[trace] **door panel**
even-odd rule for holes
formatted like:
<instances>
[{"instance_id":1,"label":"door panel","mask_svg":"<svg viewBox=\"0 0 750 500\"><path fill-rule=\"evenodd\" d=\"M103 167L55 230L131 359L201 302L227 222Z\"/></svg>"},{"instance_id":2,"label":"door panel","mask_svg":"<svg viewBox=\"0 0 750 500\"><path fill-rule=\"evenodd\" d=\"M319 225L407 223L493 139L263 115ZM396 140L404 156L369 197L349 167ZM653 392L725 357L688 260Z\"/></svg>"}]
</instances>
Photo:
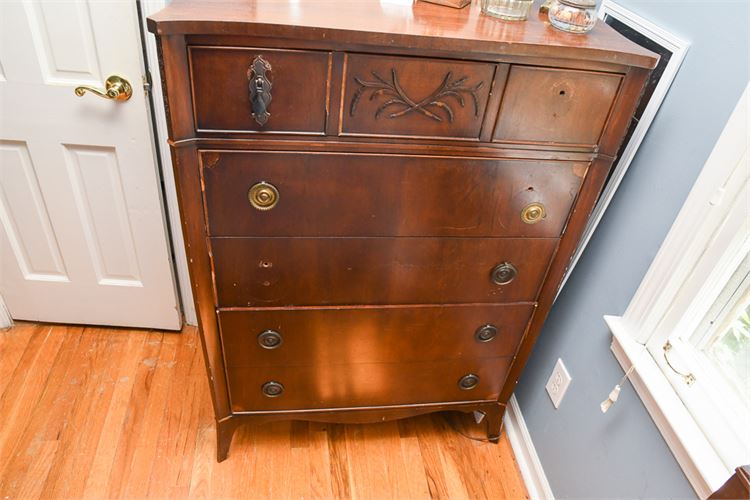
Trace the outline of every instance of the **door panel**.
<instances>
[{"instance_id":1,"label":"door panel","mask_svg":"<svg viewBox=\"0 0 750 500\"><path fill-rule=\"evenodd\" d=\"M56 1L0 2L0 158L0 291L13 318L26 320L179 329L181 324L165 224L146 99L141 83L143 73L135 2ZM78 84L104 88L104 79L113 74L124 76L132 84L133 94L129 101L113 102L88 93L80 98L73 93Z\"/></svg>"},{"instance_id":2,"label":"door panel","mask_svg":"<svg viewBox=\"0 0 750 500\"><path fill-rule=\"evenodd\" d=\"M49 219L45 202L41 194L37 177L25 142L0 141L0 148L0 191L0 220L6 232L7 239L19 267L25 279L29 280L38 279L50 281L68 281L59 247Z\"/></svg>"}]
</instances>

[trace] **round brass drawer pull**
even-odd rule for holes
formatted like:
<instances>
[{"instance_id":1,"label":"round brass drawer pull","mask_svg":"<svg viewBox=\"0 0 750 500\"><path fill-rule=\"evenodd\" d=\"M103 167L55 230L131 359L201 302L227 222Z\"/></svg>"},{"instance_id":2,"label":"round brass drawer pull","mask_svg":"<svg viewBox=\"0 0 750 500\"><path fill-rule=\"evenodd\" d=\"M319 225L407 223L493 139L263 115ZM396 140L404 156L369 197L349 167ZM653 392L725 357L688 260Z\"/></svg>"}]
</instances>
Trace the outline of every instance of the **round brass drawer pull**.
<instances>
[{"instance_id":1,"label":"round brass drawer pull","mask_svg":"<svg viewBox=\"0 0 750 500\"><path fill-rule=\"evenodd\" d=\"M478 328L475 333L475 339L480 342L489 342L496 338L497 334L497 329L494 325L490 324L486 324Z\"/></svg>"},{"instance_id":2,"label":"round brass drawer pull","mask_svg":"<svg viewBox=\"0 0 750 500\"><path fill-rule=\"evenodd\" d=\"M258 335L257 339L258 343L262 348L267 349L275 349L281 346L283 339L280 333L276 331L272 330L266 330Z\"/></svg>"},{"instance_id":3,"label":"round brass drawer pull","mask_svg":"<svg viewBox=\"0 0 750 500\"><path fill-rule=\"evenodd\" d=\"M514 265L508 262L503 263L498 265L492 270L491 275L491 279L495 284L500 285L504 285L508 284L514 280L518 273L518 272Z\"/></svg>"},{"instance_id":4,"label":"round brass drawer pull","mask_svg":"<svg viewBox=\"0 0 750 500\"><path fill-rule=\"evenodd\" d=\"M458 385L461 390L469 390L474 389L478 385L480 380L478 376L474 374L467 374L458 381Z\"/></svg>"},{"instance_id":5,"label":"round brass drawer pull","mask_svg":"<svg viewBox=\"0 0 750 500\"><path fill-rule=\"evenodd\" d=\"M535 224L546 218L546 211L545 206L541 203L536 202L530 204L523 208L521 212L521 218L524 223L529 224Z\"/></svg>"},{"instance_id":6,"label":"round brass drawer pull","mask_svg":"<svg viewBox=\"0 0 750 500\"><path fill-rule=\"evenodd\" d=\"M248 192L248 198L252 206L256 209L262 211L270 210L278 203L280 195L276 187L269 183L265 182L259 182L252 186Z\"/></svg>"},{"instance_id":7,"label":"round brass drawer pull","mask_svg":"<svg viewBox=\"0 0 750 500\"><path fill-rule=\"evenodd\" d=\"M284 391L284 387L281 383L274 381L268 381L262 385L262 390L263 394L267 397L277 397L281 395Z\"/></svg>"}]
</instances>

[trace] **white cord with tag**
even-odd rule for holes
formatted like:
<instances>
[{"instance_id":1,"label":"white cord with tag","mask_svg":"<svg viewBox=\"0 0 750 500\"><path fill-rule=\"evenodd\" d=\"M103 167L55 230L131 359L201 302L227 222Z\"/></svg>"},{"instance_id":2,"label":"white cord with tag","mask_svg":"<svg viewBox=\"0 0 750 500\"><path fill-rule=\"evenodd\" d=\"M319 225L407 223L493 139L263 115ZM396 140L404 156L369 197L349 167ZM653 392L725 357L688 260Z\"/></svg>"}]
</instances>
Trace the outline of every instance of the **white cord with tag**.
<instances>
[{"instance_id":1,"label":"white cord with tag","mask_svg":"<svg viewBox=\"0 0 750 500\"><path fill-rule=\"evenodd\" d=\"M600 404L600 408L602 413L606 413L610 407L614 405L618 398L621 390L621 386L624 384L628 377L634 369L634 365L631 366L624 375L619 382L609 394L608 398Z\"/></svg>"}]
</instances>

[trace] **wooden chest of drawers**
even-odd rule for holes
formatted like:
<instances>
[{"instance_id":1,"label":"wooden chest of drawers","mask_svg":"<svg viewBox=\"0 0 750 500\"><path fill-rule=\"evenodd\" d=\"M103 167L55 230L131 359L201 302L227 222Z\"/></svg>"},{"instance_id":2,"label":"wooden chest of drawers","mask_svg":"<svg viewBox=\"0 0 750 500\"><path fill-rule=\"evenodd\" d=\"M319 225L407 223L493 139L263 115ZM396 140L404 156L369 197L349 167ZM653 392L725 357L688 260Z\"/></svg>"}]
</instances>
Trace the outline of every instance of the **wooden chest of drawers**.
<instances>
[{"instance_id":1,"label":"wooden chest of drawers","mask_svg":"<svg viewBox=\"0 0 750 500\"><path fill-rule=\"evenodd\" d=\"M193 287L216 416L219 460L225 459L236 424L249 420L306 419L340 422L370 422L444 410L484 412L490 440L499 438L502 413L549 310L589 214L602 187L656 57L601 24L588 37L557 32L541 16L524 23L506 23L482 16L477 4L459 11L425 3L332 0L207 2L177 0L149 21L150 30L158 35L172 150Z\"/></svg>"}]
</instances>

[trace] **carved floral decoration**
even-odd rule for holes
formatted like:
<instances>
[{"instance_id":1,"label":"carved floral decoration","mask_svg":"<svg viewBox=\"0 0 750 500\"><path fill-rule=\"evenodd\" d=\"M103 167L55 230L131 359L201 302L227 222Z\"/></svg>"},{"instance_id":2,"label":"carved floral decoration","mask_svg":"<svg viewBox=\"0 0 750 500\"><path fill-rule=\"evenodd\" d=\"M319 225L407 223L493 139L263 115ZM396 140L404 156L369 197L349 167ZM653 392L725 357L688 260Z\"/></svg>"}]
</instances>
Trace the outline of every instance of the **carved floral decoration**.
<instances>
[{"instance_id":1,"label":"carved floral decoration","mask_svg":"<svg viewBox=\"0 0 750 500\"><path fill-rule=\"evenodd\" d=\"M452 72L448 72L439 87L429 96L419 101L412 100L400 85L396 69L391 69L391 81L386 80L374 71L371 72L376 81L365 81L357 77L353 78L359 86L352 99L350 107L350 116L354 116L357 105L364 94L370 92L369 100L374 100L381 96L389 98L379 106L375 113L376 119L388 110L387 118L397 118L415 112L419 113L433 120L440 122L444 120L443 115L452 123L454 119L454 111L448 98L455 100L461 107L465 107L465 95L470 96L473 102L475 118L479 116L479 99L476 91L483 87L483 81L471 87L464 84L469 77L462 77L452 81Z\"/></svg>"}]
</instances>

